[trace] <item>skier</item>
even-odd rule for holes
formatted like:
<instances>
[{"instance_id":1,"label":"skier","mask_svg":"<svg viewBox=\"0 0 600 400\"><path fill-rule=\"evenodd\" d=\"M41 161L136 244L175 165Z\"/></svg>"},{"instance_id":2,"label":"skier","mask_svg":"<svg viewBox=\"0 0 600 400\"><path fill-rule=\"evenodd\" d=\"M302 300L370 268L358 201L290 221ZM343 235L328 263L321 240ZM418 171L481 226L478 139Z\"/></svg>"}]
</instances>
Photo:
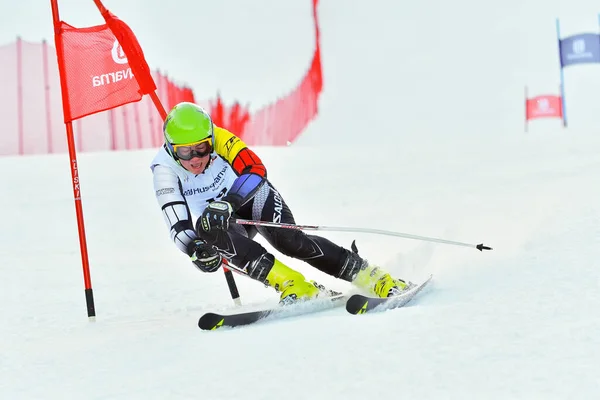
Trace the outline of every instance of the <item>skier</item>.
<instances>
[{"instance_id":1,"label":"skier","mask_svg":"<svg viewBox=\"0 0 600 400\"><path fill-rule=\"evenodd\" d=\"M399 279L394 279L380 267L370 264L356 253L339 246L325 238L290 229L230 224L230 217L295 224L294 216L281 195L267 178L267 171L260 158L238 137L227 130L214 125L209 114L195 103L183 102L176 105L169 113L163 126L165 143L151 163L155 194L174 243L183 252L188 255L195 266L205 272L216 272L222 264L224 257L246 272L249 277L274 288L280 295L280 303L286 304L299 300L307 300L329 292L322 286L313 281L307 281L302 274L288 267L253 239L258 231L276 250L286 255L306 262L320 271L349 282L371 295L386 297L397 294L412 285Z\"/></svg>"}]
</instances>

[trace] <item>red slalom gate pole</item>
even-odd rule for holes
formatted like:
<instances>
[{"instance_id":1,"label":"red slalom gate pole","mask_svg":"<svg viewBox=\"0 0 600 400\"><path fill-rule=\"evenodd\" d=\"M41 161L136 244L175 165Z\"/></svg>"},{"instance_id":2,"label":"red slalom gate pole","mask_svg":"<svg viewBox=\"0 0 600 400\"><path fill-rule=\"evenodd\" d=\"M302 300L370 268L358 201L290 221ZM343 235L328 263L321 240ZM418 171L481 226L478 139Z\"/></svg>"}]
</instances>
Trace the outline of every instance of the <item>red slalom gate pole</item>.
<instances>
[{"instance_id":1,"label":"red slalom gate pole","mask_svg":"<svg viewBox=\"0 0 600 400\"><path fill-rule=\"evenodd\" d=\"M87 313L90 320L95 320L96 313L95 309L89 264L89 259L88 255L81 198L80 181L79 181L77 161L72 122L70 121L65 123L70 164L77 221L83 272ZM59 33L60 20L57 0L51 0L52 13L55 32L56 49L59 60L64 59L62 52L62 38ZM63 103L63 108L69 109L69 98L63 69L59 68L62 95Z\"/></svg>"}]
</instances>

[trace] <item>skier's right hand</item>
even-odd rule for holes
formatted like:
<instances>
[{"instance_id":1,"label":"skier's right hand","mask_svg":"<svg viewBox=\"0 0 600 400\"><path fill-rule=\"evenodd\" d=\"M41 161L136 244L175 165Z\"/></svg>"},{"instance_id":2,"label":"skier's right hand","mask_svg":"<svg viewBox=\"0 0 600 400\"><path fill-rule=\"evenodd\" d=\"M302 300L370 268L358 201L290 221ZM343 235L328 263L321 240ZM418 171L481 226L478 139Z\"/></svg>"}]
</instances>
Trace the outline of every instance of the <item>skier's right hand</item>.
<instances>
[{"instance_id":1,"label":"skier's right hand","mask_svg":"<svg viewBox=\"0 0 600 400\"><path fill-rule=\"evenodd\" d=\"M198 268L204 272L214 272L218 270L222 263L222 257L215 247L198 240L192 244L192 251L190 257L192 261Z\"/></svg>"}]
</instances>

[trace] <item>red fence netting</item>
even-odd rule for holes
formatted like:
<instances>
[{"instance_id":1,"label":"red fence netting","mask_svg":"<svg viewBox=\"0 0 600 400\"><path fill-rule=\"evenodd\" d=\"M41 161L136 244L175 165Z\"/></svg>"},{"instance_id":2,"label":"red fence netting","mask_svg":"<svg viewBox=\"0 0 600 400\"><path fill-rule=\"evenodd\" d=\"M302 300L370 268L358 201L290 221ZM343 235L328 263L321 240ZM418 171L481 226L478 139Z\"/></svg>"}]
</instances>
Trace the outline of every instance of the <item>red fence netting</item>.
<instances>
[{"instance_id":1,"label":"red fence netting","mask_svg":"<svg viewBox=\"0 0 600 400\"><path fill-rule=\"evenodd\" d=\"M3 133L0 137L0 155L22 155L67 152L65 135L59 75L55 48L46 42L32 43L18 39L14 42L0 47L0 118L3 123ZM250 114L248 106L235 102L231 105L225 105L220 97L200 103L209 107L215 123L230 130L239 136L249 145L285 145L294 141L318 114L318 102L323 86L319 26L317 14L318 0L311 0L313 4L313 15L315 31L315 48L308 69L296 87L274 102ZM150 98L144 96L141 101L124 105L114 109L91 115L73 122L77 151L133 150L160 146L163 140L161 119ZM195 101L192 89L175 83L159 71L153 71L159 98L167 110L181 101Z\"/></svg>"},{"instance_id":2,"label":"red fence netting","mask_svg":"<svg viewBox=\"0 0 600 400\"><path fill-rule=\"evenodd\" d=\"M58 68L55 49L46 42L32 43L17 38L16 42L0 47L0 85L3 89L0 93L0 116L4 126L3 133L0 137L0 155L19 155L67 152L65 136ZM162 140L160 116L146 95L140 102L128 104L115 109L88 116L84 119L74 121L75 138L78 151L98 151L139 149L159 146ZM193 91L189 88L178 85L158 71L154 71L153 76L157 85L157 92L165 107L169 108L181 101L195 101Z\"/></svg>"}]
</instances>

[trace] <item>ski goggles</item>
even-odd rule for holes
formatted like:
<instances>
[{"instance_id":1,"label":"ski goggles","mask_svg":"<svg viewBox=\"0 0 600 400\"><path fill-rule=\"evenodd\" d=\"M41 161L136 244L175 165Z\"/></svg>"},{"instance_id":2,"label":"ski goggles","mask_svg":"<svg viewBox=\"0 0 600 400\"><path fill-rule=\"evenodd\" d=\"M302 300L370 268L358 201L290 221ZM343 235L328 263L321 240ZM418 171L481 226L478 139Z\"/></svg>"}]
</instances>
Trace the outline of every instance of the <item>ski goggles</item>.
<instances>
[{"instance_id":1,"label":"ski goggles","mask_svg":"<svg viewBox=\"0 0 600 400\"><path fill-rule=\"evenodd\" d=\"M190 160L195 157L204 157L208 155L212 152L212 140L209 136L209 138L196 142L184 144L172 145L173 152L179 159L184 160Z\"/></svg>"}]
</instances>

